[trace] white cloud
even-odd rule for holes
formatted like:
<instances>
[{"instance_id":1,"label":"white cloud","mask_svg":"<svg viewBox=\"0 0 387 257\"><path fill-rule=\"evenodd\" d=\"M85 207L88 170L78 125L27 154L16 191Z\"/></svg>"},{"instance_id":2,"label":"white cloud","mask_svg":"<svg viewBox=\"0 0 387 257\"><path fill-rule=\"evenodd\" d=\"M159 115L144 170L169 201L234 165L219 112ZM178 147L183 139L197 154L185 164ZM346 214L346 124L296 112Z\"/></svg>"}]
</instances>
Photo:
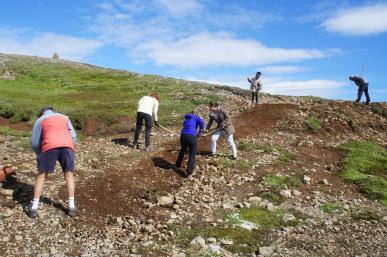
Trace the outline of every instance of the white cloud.
<instances>
[{"instance_id":1,"label":"white cloud","mask_svg":"<svg viewBox=\"0 0 387 257\"><path fill-rule=\"evenodd\" d=\"M290 62L327 57L328 53L317 49L270 48L257 41L248 39L241 39L235 38L223 33L218 33L214 34L208 33L201 33L173 41L167 42L163 40L154 40L148 43L144 43L137 48L143 55L161 65L170 65L190 67L201 66L214 66L218 65L241 66L260 65L283 62Z\"/></svg>"},{"instance_id":2,"label":"white cloud","mask_svg":"<svg viewBox=\"0 0 387 257\"><path fill-rule=\"evenodd\" d=\"M353 87L346 88L347 83L339 81L322 79L302 80L294 80L282 77L263 77L262 79L263 87L262 92L267 93L281 95L304 96L311 95L329 98L340 99L348 99L348 95L352 93L357 93L353 89ZM246 80L240 76L230 76L226 74L222 75L203 79L191 76L183 78L187 80L204 82L213 84L233 86L248 89L249 85Z\"/></svg>"},{"instance_id":3,"label":"white cloud","mask_svg":"<svg viewBox=\"0 0 387 257\"><path fill-rule=\"evenodd\" d=\"M303 67L297 66L266 66L259 69L261 71L264 73L271 74L289 74L298 73L310 70L310 68Z\"/></svg>"},{"instance_id":4,"label":"white cloud","mask_svg":"<svg viewBox=\"0 0 387 257\"><path fill-rule=\"evenodd\" d=\"M20 30L16 29L0 29L0 52L6 53L30 55L34 55L46 57L51 57L55 51L58 53L60 58L65 59L78 61L83 60L89 55L102 46L103 44L96 40L87 39L70 36L51 33L46 33L35 35L31 39L27 40L22 39L20 35Z\"/></svg>"},{"instance_id":5,"label":"white cloud","mask_svg":"<svg viewBox=\"0 0 387 257\"><path fill-rule=\"evenodd\" d=\"M325 30L351 36L363 36L374 35L382 33L387 32L387 4L375 4L366 6L341 9L334 15L325 21L321 25Z\"/></svg>"},{"instance_id":6,"label":"white cloud","mask_svg":"<svg viewBox=\"0 0 387 257\"><path fill-rule=\"evenodd\" d=\"M157 3L168 10L172 15L180 16L183 15L190 15L203 8L202 4L199 1L195 0L156 0Z\"/></svg>"}]
</instances>

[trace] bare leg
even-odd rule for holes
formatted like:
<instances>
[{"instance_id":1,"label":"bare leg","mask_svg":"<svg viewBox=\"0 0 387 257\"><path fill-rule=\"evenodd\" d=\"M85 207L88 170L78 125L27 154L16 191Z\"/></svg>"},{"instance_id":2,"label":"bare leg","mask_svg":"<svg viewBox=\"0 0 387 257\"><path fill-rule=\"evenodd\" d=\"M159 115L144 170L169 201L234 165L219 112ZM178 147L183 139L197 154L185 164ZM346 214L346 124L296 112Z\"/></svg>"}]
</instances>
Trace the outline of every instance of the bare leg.
<instances>
[{"instance_id":1,"label":"bare leg","mask_svg":"<svg viewBox=\"0 0 387 257\"><path fill-rule=\"evenodd\" d=\"M39 199L41 195L43 187L45 180L47 177L48 173L46 172L40 172L36 177L34 193L34 199Z\"/></svg>"},{"instance_id":2,"label":"bare leg","mask_svg":"<svg viewBox=\"0 0 387 257\"><path fill-rule=\"evenodd\" d=\"M65 172L64 173L64 174L67 186L68 196L70 197L74 197L75 188L74 181L73 172L69 171Z\"/></svg>"}]
</instances>

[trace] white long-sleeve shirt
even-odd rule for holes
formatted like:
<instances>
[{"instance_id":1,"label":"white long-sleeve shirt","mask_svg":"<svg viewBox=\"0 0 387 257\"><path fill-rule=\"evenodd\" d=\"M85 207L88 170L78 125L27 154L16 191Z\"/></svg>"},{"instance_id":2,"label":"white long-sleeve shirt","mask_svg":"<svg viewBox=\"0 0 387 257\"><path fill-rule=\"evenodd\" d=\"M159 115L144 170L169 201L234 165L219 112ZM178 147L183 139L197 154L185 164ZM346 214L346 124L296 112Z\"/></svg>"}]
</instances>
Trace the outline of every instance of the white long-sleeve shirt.
<instances>
[{"instance_id":1,"label":"white long-sleeve shirt","mask_svg":"<svg viewBox=\"0 0 387 257\"><path fill-rule=\"evenodd\" d=\"M148 114L152 116L154 116L154 120L157 121L158 121L158 108L159 104L158 100L152 97L148 96L143 96L138 103L138 110L136 111Z\"/></svg>"}]
</instances>

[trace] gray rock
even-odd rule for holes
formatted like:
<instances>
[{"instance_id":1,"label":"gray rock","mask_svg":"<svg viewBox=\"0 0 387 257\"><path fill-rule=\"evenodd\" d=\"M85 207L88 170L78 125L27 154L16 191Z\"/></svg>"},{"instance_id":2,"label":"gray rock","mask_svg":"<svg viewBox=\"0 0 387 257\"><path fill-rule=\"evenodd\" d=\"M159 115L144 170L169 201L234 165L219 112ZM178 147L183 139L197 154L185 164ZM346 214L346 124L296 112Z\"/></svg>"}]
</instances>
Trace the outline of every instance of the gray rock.
<instances>
[{"instance_id":1,"label":"gray rock","mask_svg":"<svg viewBox=\"0 0 387 257\"><path fill-rule=\"evenodd\" d=\"M270 257L274 252L273 248L271 247L259 247L259 254L265 257Z\"/></svg>"},{"instance_id":2,"label":"gray rock","mask_svg":"<svg viewBox=\"0 0 387 257\"><path fill-rule=\"evenodd\" d=\"M201 249L206 247L206 244L205 239L200 236L199 236L195 238L189 243L190 246L194 248Z\"/></svg>"},{"instance_id":3,"label":"gray rock","mask_svg":"<svg viewBox=\"0 0 387 257\"><path fill-rule=\"evenodd\" d=\"M248 198L248 202L253 203L261 202L262 200L263 199L257 196L253 196Z\"/></svg>"},{"instance_id":4,"label":"gray rock","mask_svg":"<svg viewBox=\"0 0 387 257\"><path fill-rule=\"evenodd\" d=\"M281 190L280 193L280 195L285 196L283 197L291 198L292 194L293 193L289 190Z\"/></svg>"},{"instance_id":5,"label":"gray rock","mask_svg":"<svg viewBox=\"0 0 387 257\"><path fill-rule=\"evenodd\" d=\"M158 205L162 206L167 205L174 203L174 197L171 195L167 195L169 196L163 196L157 199L157 201Z\"/></svg>"},{"instance_id":6,"label":"gray rock","mask_svg":"<svg viewBox=\"0 0 387 257\"><path fill-rule=\"evenodd\" d=\"M305 175L304 175L302 179L305 184L311 184L312 179L309 177Z\"/></svg>"}]
</instances>

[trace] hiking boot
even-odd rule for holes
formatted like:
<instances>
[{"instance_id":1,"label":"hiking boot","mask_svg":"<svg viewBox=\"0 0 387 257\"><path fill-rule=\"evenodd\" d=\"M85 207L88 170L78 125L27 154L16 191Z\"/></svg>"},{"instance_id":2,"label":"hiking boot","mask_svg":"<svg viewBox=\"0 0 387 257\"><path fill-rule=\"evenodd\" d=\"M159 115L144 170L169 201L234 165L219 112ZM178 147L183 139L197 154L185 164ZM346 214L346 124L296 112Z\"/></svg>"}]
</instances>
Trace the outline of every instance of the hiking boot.
<instances>
[{"instance_id":1,"label":"hiking boot","mask_svg":"<svg viewBox=\"0 0 387 257\"><path fill-rule=\"evenodd\" d=\"M38 214L38 209L32 209L32 203L29 204L29 205L25 207L25 211L29 218L36 218Z\"/></svg>"},{"instance_id":2,"label":"hiking boot","mask_svg":"<svg viewBox=\"0 0 387 257\"><path fill-rule=\"evenodd\" d=\"M365 105L369 105L370 102L365 102Z\"/></svg>"},{"instance_id":3,"label":"hiking boot","mask_svg":"<svg viewBox=\"0 0 387 257\"><path fill-rule=\"evenodd\" d=\"M237 156L233 156L232 155L231 160L237 160Z\"/></svg>"},{"instance_id":4,"label":"hiking boot","mask_svg":"<svg viewBox=\"0 0 387 257\"><path fill-rule=\"evenodd\" d=\"M133 143L132 146L134 149L138 149L139 148L138 143Z\"/></svg>"},{"instance_id":5,"label":"hiking boot","mask_svg":"<svg viewBox=\"0 0 387 257\"><path fill-rule=\"evenodd\" d=\"M148 151L152 151L151 150L150 146L146 146L145 149L145 151L150 152Z\"/></svg>"},{"instance_id":6,"label":"hiking boot","mask_svg":"<svg viewBox=\"0 0 387 257\"><path fill-rule=\"evenodd\" d=\"M73 208L68 208L67 213L68 216L70 217L74 217L76 213L76 208L75 207Z\"/></svg>"}]
</instances>

